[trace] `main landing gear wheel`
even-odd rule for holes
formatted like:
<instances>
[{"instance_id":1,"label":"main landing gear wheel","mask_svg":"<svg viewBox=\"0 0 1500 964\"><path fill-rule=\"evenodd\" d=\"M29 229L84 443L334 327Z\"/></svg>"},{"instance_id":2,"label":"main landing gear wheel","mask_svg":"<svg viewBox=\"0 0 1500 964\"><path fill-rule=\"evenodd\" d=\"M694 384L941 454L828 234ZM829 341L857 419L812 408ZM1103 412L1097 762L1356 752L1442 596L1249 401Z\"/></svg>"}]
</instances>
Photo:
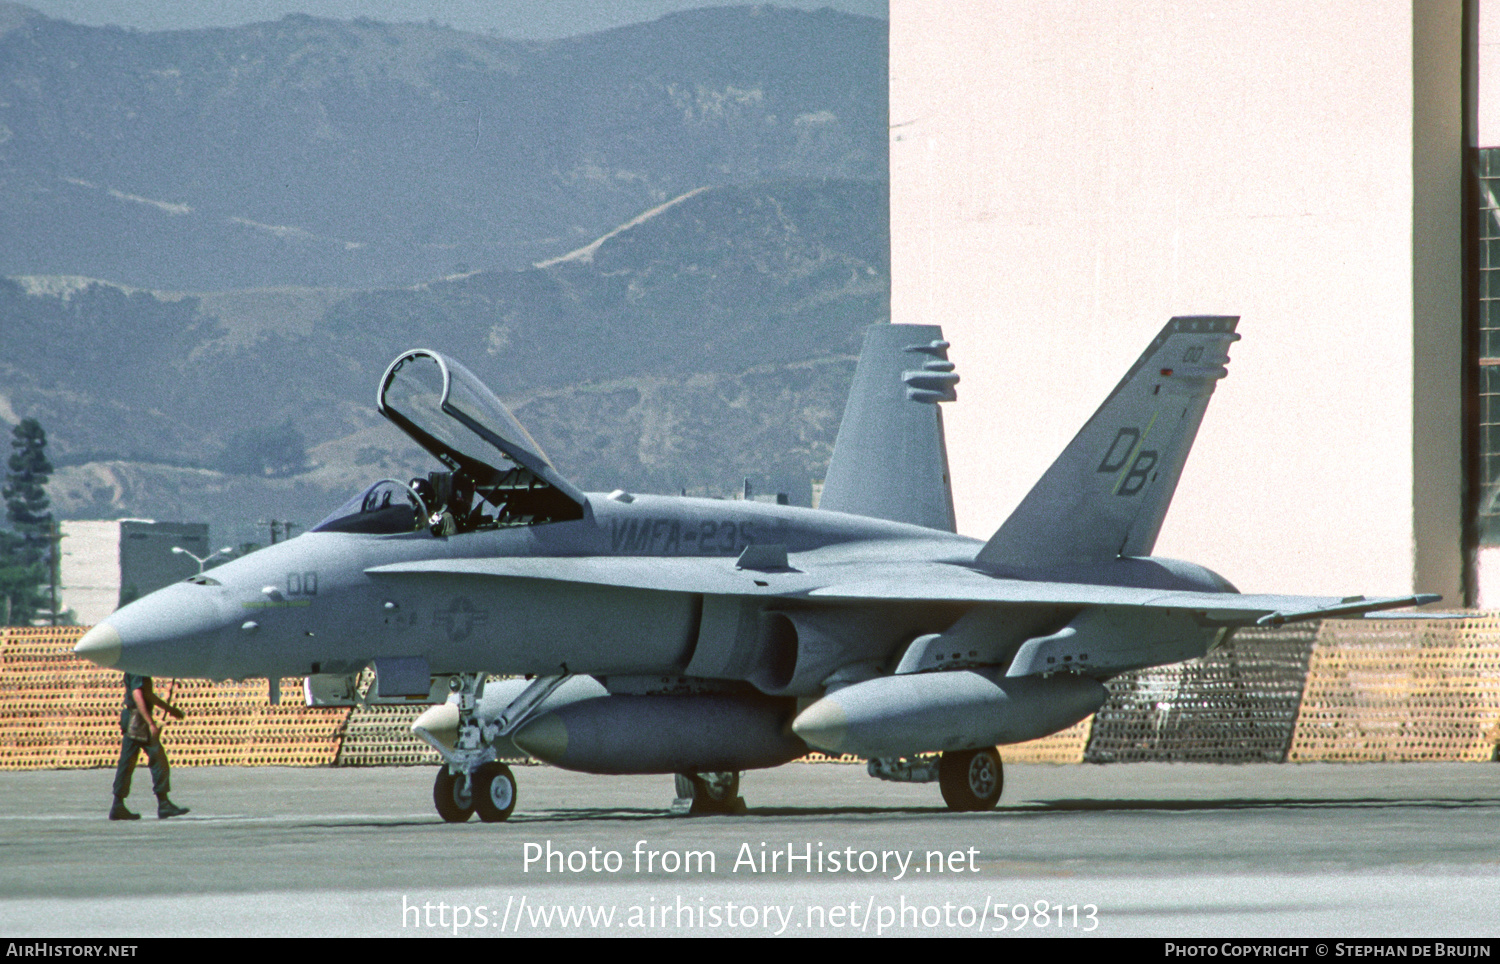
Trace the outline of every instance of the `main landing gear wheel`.
<instances>
[{"instance_id":1,"label":"main landing gear wheel","mask_svg":"<svg viewBox=\"0 0 1500 964\"><path fill-rule=\"evenodd\" d=\"M433 797L436 809L445 822L461 823L469 820L475 810L472 792L466 788L466 782L463 775L455 775L444 765L439 769L434 786Z\"/></svg>"},{"instance_id":2,"label":"main landing gear wheel","mask_svg":"<svg viewBox=\"0 0 1500 964\"><path fill-rule=\"evenodd\" d=\"M738 812L743 809L743 801L739 795L740 773L732 771L691 774L676 774L675 779L677 798L691 800L689 814L721 814Z\"/></svg>"},{"instance_id":3,"label":"main landing gear wheel","mask_svg":"<svg viewBox=\"0 0 1500 964\"><path fill-rule=\"evenodd\" d=\"M1001 795L1003 787L1003 771L1000 757L996 748L982 748L973 750L944 752L941 757L939 772L940 789L944 800L951 810L962 812L986 811L995 807Z\"/></svg>"},{"instance_id":4,"label":"main landing gear wheel","mask_svg":"<svg viewBox=\"0 0 1500 964\"><path fill-rule=\"evenodd\" d=\"M499 822L507 820L514 809L517 797L515 780L509 767L503 763L491 762L480 767L473 777L473 793L474 807L483 822Z\"/></svg>"}]
</instances>

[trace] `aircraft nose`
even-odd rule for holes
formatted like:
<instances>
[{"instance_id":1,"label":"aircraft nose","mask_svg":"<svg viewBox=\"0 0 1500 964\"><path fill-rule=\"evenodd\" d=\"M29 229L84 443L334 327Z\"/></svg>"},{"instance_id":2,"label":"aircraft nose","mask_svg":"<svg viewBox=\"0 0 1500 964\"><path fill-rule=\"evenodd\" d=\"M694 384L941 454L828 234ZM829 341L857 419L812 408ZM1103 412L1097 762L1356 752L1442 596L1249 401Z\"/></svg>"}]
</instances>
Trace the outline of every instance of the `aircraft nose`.
<instances>
[{"instance_id":1,"label":"aircraft nose","mask_svg":"<svg viewBox=\"0 0 1500 964\"><path fill-rule=\"evenodd\" d=\"M122 649L122 638L117 630L106 621L98 624L85 633L73 649L75 654L105 668L113 667L120 657Z\"/></svg>"},{"instance_id":2,"label":"aircraft nose","mask_svg":"<svg viewBox=\"0 0 1500 964\"><path fill-rule=\"evenodd\" d=\"M218 603L204 587L179 583L167 587L121 608L87 632L73 649L75 653L101 666L154 675L197 675L205 670L212 654L214 637L225 624L225 615Z\"/></svg>"}]
</instances>

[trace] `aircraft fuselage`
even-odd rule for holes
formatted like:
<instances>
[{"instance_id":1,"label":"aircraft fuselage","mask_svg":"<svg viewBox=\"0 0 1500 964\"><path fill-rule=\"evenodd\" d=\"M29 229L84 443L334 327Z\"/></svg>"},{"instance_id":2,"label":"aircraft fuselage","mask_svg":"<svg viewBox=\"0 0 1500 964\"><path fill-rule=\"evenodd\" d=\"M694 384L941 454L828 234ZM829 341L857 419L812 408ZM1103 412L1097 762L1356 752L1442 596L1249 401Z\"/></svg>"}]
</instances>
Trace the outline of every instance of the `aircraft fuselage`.
<instances>
[{"instance_id":1,"label":"aircraft fuselage","mask_svg":"<svg viewBox=\"0 0 1500 964\"><path fill-rule=\"evenodd\" d=\"M425 657L433 673L468 671L543 675L560 670L595 675L681 674L690 664L704 624L704 594L524 578L502 579L449 573L415 574L396 581L368 571L383 566L421 561L511 558L606 559L716 559L749 597L776 595L794 581L799 556L829 564L855 564L887 557L892 544L903 544L906 559L960 563L971 560L980 543L964 537L861 517L758 503L641 495L628 502L591 494L585 519L541 525L482 530L441 537L424 530L394 535L315 531L258 551L132 603L108 617L121 640L116 668L155 675L222 679L349 673L381 657ZM752 544L784 546L792 563L787 572L736 570L732 563Z\"/></svg>"}]
</instances>

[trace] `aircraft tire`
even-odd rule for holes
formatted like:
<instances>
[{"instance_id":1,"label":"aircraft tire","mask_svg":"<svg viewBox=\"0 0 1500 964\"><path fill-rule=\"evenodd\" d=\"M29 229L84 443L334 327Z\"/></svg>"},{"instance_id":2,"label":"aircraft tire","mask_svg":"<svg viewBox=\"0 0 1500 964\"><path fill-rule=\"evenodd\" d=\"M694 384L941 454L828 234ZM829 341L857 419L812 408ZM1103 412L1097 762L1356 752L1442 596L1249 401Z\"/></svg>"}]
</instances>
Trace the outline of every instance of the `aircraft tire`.
<instances>
[{"instance_id":1,"label":"aircraft tire","mask_svg":"<svg viewBox=\"0 0 1500 964\"><path fill-rule=\"evenodd\" d=\"M733 771L699 774L676 774L675 779L678 798L689 797L692 801L689 813L697 815L734 813L744 806L739 794L740 773Z\"/></svg>"},{"instance_id":2,"label":"aircraft tire","mask_svg":"<svg viewBox=\"0 0 1500 964\"><path fill-rule=\"evenodd\" d=\"M1003 788L1003 769L998 750L992 747L961 751L947 751L942 754L939 771L939 780L942 796L949 809L958 812L975 812L993 809L999 801Z\"/></svg>"},{"instance_id":3,"label":"aircraft tire","mask_svg":"<svg viewBox=\"0 0 1500 964\"><path fill-rule=\"evenodd\" d=\"M473 780L474 808L483 822L503 822L510 816L515 806L517 797L516 782L509 766L498 762L491 762L482 766L475 774Z\"/></svg>"},{"instance_id":4,"label":"aircraft tire","mask_svg":"<svg viewBox=\"0 0 1500 964\"><path fill-rule=\"evenodd\" d=\"M433 796L436 809L445 822L460 823L468 821L474 812L472 793L465 791L463 777L452 774L447 767L439 767L434 786Z\"/></svg>"}]
</instances>

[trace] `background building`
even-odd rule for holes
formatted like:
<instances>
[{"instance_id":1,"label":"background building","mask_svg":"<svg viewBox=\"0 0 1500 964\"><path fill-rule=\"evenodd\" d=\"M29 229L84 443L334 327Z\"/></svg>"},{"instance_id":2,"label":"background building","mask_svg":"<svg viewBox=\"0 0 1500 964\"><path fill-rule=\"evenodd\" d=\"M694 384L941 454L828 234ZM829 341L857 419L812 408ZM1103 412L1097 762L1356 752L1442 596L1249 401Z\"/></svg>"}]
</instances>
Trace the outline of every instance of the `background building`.
<instances>
[{"instance_id":1,"label":"background building","mask_svg":"<svg viewBox=\"0 0 1500 964\"><path fill-rule=\"evenodd\" d=\"M79 521L61 522L60 598L65 608L71 609L81 625L94 625L124 603L199 572L198 564L188 555L172 553L174 545L203 558L209 555L208 524L127 520Z\"/></svg>"},{"instance_id":2,"label":"background building","mask_svg":"<svg viewBox=\"0 0 1500 964\"><path fill-rule=\"evenodd\" d=\"M1449 603L1496 602L1497 570L1477 548L1480 489L1477 323L1465 293L1466 174L1488 112L1465 89L1480 72L1478 8L1453 0L1418 0L1409 4L1254 2L950 2L941 6L892 0L890 70L893 321L943 324L964 382L946 417L960 531L987 538L1086 419L1169 316L1236 313L1242 333L1186 470L1156 552L1206 563L1247 591L1405 593L1413 589L1443 593Z\"/></svg>"}]
</instances>

